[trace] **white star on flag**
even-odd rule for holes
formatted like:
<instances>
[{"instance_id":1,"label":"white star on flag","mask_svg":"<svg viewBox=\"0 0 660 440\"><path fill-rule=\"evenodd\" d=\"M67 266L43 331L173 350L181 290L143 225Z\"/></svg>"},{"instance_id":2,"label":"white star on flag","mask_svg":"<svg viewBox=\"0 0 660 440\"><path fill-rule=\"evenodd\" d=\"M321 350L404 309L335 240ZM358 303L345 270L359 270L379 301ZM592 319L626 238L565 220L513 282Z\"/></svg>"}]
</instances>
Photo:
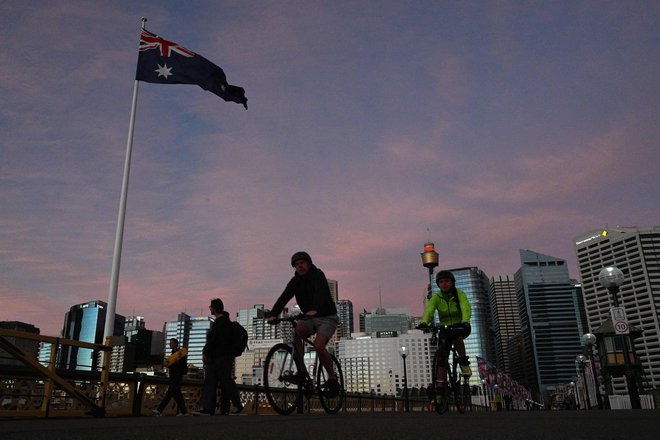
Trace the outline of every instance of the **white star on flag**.
<instances>
[{"instance_id":1,"label":"white star on flag","mask_svg":"<svg viewBox=\"0 0 660 440\"><path fill-rule=\"evenodd\" d=\"M164 76L166 80L169 76L173 75L171 72L171 68L169 68L166 64L162 65L164 66L158 65L158 69L154 71L158 73L158 77Z\"/></svg>"}]
</instances>

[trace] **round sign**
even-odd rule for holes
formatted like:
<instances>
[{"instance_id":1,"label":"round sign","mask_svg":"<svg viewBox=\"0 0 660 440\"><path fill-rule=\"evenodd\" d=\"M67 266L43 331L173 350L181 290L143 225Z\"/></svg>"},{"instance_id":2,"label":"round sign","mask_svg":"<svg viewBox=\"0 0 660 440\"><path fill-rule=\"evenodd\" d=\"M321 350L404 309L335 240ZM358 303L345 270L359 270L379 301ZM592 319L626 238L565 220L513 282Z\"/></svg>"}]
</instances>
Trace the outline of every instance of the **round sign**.
<instances>
[{"instance_id":1,"label":"round sign","mask_svg":"<svg viewBox=\"0 0 660 440\"><path fill-rule=\"evenodd\" d=\"M629 329L628 324L627 322L623 321L618 321L614 323L614 328L617 333L627 333Z\"/></svg>"}]
</instances>

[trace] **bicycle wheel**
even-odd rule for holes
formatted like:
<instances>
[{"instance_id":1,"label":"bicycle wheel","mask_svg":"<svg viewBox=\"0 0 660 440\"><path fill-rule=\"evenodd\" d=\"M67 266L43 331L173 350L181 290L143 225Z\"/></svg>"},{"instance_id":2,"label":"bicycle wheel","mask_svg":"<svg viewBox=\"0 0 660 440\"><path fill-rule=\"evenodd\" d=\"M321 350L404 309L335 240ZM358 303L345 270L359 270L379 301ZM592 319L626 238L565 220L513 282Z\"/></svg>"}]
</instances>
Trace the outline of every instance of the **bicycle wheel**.
<instances>
[{"instance_id":1,"label":"bicycle wheel","mask_svg":"<svg viewBox=\"0 0 660 440\"><path fill-rule=\"evenodd\" d=\"M266 397L272 408L278 413L282 415L287 415L292 413L296 408L296 401L298 370L293 359L293 350L291 346L283 343L279 343L272 347L267 355L264 363L263 380Z\"/></svg>"},{"instance_id":2,"label":"bicycle wheel","mask_svg":"<svg viewBox=\"0 0 660 440\"><path fill-rule=\"evenodd\" d=\"M449 397L449 388L446 383L445 385L440 391L436 387L435 400L435 404L434 404L436 412L441 415L445 413L448 409ZM440 361L441 355L440 351L437 351L434 356L432 376L434 387L437 385L437 374L438 366L440 366ZM448 365L445 361L445 370L448 371Z\"/></svg>"},{"instance_id":3,"label":"bicycle wheel","mask_svg":"<svg viewBox=\"0 0 660 440\"><path fill-rule=\"evenodd\" d=\"M324 367L319 363L316 374L316 380L319 398L321 405L328 414L336 414L341 408L343 404L345 395L344 382L343 375L340 364L334 355L331 355L333 365L339 385L339 389L337 393L331 392L334 391L325 386L328 376Z\"/></svg>"}]
</instances>

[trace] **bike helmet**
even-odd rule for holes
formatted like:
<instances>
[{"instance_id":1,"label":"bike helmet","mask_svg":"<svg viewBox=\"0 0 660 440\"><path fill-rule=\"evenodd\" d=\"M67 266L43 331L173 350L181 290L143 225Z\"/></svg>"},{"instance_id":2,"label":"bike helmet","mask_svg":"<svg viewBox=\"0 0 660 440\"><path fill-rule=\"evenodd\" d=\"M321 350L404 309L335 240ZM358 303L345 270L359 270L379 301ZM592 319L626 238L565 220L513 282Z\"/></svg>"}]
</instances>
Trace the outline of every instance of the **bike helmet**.
<instances>
[{"instance_id":1,"label":"bike helmet","mask_svg":"<svg viewBox=\"0 0 660 440\"><path fill-rule=\"evenodd\" d=\"M442 270L436 274L436 284L439 288L439 281L442 279L450 279L455 286L455 278L452 272L446 270Z\"/></svg>"},{"instance_id":2,"label":"bike helmet","mask_svg":"<svg viewBox=\"0 0 660 440\"><path fill-rule=\"evenodd\" d=\"M294 267L297 260L305 260L312 264L312 260L310 256L307 252L301 251L294 253L292 257L291 258L291 266Z\"/></svg>"}]
</instances>

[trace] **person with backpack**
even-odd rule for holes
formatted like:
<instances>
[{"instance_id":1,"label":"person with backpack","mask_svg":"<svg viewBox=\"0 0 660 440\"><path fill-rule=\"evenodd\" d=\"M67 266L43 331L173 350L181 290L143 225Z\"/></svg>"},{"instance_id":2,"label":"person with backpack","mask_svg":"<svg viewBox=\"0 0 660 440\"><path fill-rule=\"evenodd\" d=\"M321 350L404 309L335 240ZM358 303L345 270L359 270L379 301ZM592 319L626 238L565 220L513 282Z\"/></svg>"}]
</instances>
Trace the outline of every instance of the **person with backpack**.
<instances>
[{"instance_id":1,"label":"person with backpack","mask_svg":"<svg viewBox=\"0 0 660 440\"><path fill-rule=\"evenodd\" d=\"M187 361L187 349L179 349L179 341L175 338L171 338L169 342L170 349L172 350L171 355L167 357L166 364L169 374L169 385L165 395L157 408L151 411L157 416L162 416L163 411L173 397L178 407L178 416L185 416L189 415L187 409L181 390L181 386L183 377L188 372Z\"/></svg>"},{"instance_id":2,"label":"person with backpack","mask_svg":"<svg viewBox=\"0 0 660 440\"><path fill-rule=\"evenodd\" d=\"M471 316L471 306L465 292L455 287L455 278L452 272L443 269L436 276L436 283L440 289L429 301L422 317L419 328L425 328L434 318L435 311L437 310L440 325L452 327L452 342L459 356L458 361L463 376L470 377L472 373L466 351L464 341L471 332L470 320ZM437 367L437 381L435 385L438 396L442 394L442 390L445 385L446 373L444 367ZM444 365L443 361L438 365Z\"/></svg>"},{"instance_id":3,"label":"person with backpack","mask_svg":"<svg viewBox=\"0 0 660 440\"><path fill-rule=\"evenodd\" d=\"M205 375L202 394L200 399L201 407L192 415L201 416L209 416L215 414L216 402L216 389L219 382L221 390L220 409L220 415L239 414L244 408L241 402L237 387L232 374L232 369L236 354L235 350L233 326L228 313L224 311L224 305L221 299L217 298L212 300L209 308L211 313L215 318L211 328L207 335L207 341L203 349L203 359L205 366ZM230 412L230 403L236 408Z\"/></svg>"}]
</instances>

